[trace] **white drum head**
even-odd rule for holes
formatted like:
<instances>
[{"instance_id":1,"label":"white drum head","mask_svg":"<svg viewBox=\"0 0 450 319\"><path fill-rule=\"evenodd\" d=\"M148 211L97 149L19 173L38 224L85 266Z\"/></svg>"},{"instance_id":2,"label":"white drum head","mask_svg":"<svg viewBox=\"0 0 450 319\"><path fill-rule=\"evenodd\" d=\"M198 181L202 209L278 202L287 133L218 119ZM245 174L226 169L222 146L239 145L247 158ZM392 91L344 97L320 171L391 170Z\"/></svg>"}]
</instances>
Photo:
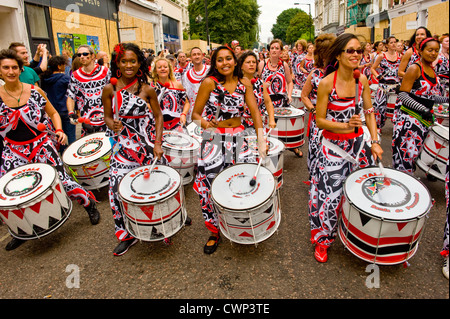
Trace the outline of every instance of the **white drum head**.
<instances>
[{"instance_id":1,"label":"white drum head","mask_svg":"<svg viewBox=\"0 0 450 319\"><path fill-rule=\"evenodd\" d=\"M56 177L56 170L50 165L42 163L37 163L33 164L26 164L10 171L0 178L0 207L9 207L22 205L40 196L48 190L53 184Z\"/></svg>"},{"instance_id":2,"label":"white drum head","mask_svg":"<svg viewBox=\"0 0 450 319\"><path fill-rule=\"evenodd\" d=\"M303 110L291 107L281 107L277 108L274 108L274 116L277 118L284 118L299 117L304 116L305 112Z\"/></svg>"},{"instance_id":3,"label":"white drum head","mask_svg":"<svg viewBox=\"0 0 450 319\"><path fill-rule=\"evenodd\" d=\"M279 139L275 138L268 136L270 137L266 137L269 147L268 156L278 154L283 151L284 151L285 148L284 143L279 140ZM246 136L245 139L247 142L249 148L253 151L254 155L258 155L257 138L254 134L250 136Z\"/></svg>"},{"instance_id":4,"label":"white drum head","mask_svg":"<svg viewBox=\"0 0 450 319\"><path fill-rule=\"evenodd\" d=\"M397 221L405 221L420 217L428 212L431 208L431 197L429 191L422 183L412 176L403 172L389 168L385 168L385 173L390 181L390 185L384 180L378 167L368 167L370 168L359 169L349 175L344 184L344 194L348 201L359 210L373 217L386 220Z\"/></svg>"},{"instance_id":5,"label":"white drum head","mask_svg":"<svg viewBox=\"0 0 450 319\"><path fill-rule=\"evenodd\" d=\"M200 148L200 143L194 138L186 134L180 132L174 131L163 131L163 142L162 146L166 148L175 149L183 151L191 151L196 150Z\"/></svg>"},{"instance_id":6,"label":"white drum head","mask_svg":"<svg viewBox=\"0 0 450 319\"><path fill-rule=\"evenodd\" d=\"M433 125L431 129L439 136L444 139L449 140L449 128L447 127L437 125Z\"/></svg>"},{"instance_id":7,"label":"white drum head","mask_svg":"<svg viewBox=\"0 0 450 319\"><path fill-rule=\"evenodd\" d=\"M100 158L104 156L111 151L111 146L109 138L105 135L107 133L99 132L85 136L70 144L63 154L62 159L65 164L69 166L77 166L84 165Z\"/></svg>"},{"instance_id":8,"label":"white drum head","mask_svg":"<svg viewBox=\"0 0 450 319\"><path fill-rule=\"evenodd\" d=\"M181 175L174 169L165 165L155 165L149 176L146 175L148 174L151 166L145 166L134 169L124 176L119 185L118 191L121 198L128 202L138 204L145 204L162 200L171 196L178 190L181 184Z\"/></svg>"},{"instance_id":9,"label":"white drum head","mask_svg":"<svg viewBox=\"0 0 450 319\"><path fill-rule=\"evenodd\" d=\"M226 209L242 211L249 210L258 207L272 197L275 190L275 180L272 173L266 168L261 165L254 187L249 184L257 168L257 164L251 164L243 163L241 164L236 164L224 170L216 176L211 186L211 195L215 203Z\"/></svg>"}]
</instances>

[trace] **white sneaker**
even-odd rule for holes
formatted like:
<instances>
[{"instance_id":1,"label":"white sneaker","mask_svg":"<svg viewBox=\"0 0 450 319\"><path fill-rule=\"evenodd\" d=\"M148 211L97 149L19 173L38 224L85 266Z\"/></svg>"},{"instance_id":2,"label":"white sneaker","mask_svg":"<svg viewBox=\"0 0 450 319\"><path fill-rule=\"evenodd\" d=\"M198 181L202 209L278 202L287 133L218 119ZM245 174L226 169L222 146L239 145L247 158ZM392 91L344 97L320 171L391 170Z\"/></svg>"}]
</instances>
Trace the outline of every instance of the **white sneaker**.
<instances>
[{"instance_id":1,"label":"white sneaker","mask_svg":"<svg viewBox=\"0 0 450 319\"><path fill-rule=\"evenodd\" d=\"M443 273L446 278L449 279L449 256L447 255L444 259L444 264L442 270Z\"/></svg>"}]
</instances>

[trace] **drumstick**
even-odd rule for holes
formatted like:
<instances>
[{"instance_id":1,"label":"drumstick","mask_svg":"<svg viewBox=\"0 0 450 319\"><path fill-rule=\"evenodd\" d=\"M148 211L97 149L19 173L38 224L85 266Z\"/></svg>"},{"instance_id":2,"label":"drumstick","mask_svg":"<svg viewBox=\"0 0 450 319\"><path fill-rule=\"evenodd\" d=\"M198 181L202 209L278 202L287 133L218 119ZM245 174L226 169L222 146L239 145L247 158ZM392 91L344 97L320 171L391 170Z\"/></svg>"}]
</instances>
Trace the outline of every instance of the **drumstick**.
<instances>
[{"instance_id":1,"label":"drumstick","mask_svg":"<svg viewBox=\"0 0 450 319\"><path fill-rule=\"evenodd\" d=\"M114 92L113 90L114 102L114 119L117 120L118 120L118 105L117 101L116 86L118 81L117 78L113 77L110 80L110 82L113 86Z\"/></svg>"},{"instance_id":2,"label":"drumstick","mask_svg":"<svg viewBox=\"0 0 450 319\"><path fill-rule=\"evenodd\" d=\"M359 104L358 106L359 98L359 84L360 70L358 69L354 69L353 74L353 76L355 80L356 85L354 86L356 87L355 90L356 91L355 96L355 114L359 114ZM358 127L355 127L354 130L355 133L359 132L358 131Z\"/></svg>"},{"instance_id":3,"label":"drumstick","mask_svg":"<svg viewBox=\"0 0 450 319\"><path fill-rule=\"evenodd\" d=\"M383 164L382 163L377 156L377 162L380 169L382 175L384 179L383 178L383 183L384 185L389 186L391 185L391 181L389 177L387 177L385 173Z\"/></svg>"},{"instance_id":4,"label":"drumstick","mask_svg":"<svg viewBox=\"0 0 450 319\"><path fill-rule=\"evenodd\" d=\"M258 165L254 175L250 182L250 186L254 186L256 183L256 178L258 174L259 170L260 167L263 160L261 159L263 158L261 158L258 163ZM272 129L271 127L266 135L267 136L269 135Z\"/></svg>"},{"instance_id":5,"label":"drumstick","mask_svg":"<svg viewBox=\"0 0 450 319\"><path fill-rule=\"evenodd\" d=\"M54 132L50 130L48 130L44 123L40 123L37 125L37 129L42 132L45 132L57 138L59 138L59 136Z\"/></svg>"},{"instance_id":6,"label":"drumstick","mask_svg":"<svg viewBox=\"0 0 450 319\"><path fill-rule=\"evenodd\" d=\"M154 167L157 161L157 158L155 158L149 170L144 173L144 179L148 179L150 176L150 174Z\"/></svg>"},{"instance_id":7,"label":"drumstick","mask_svg":"<svg viewBox=\"0 0 450 319\"><path fill-rule=\"evenodd\" d=\"M56 137L58 137L56 133L47 129L46 125L43 123L39 123L37 126L37 128L39 131L48 133Z\"/></svg>"},{"instance_id":8,"label":"drumstick","mask_svg":"<svg viewBox=\"0 0 450 319\"><path fill-rule=\"evenodd\" d=\"M250 186L254 186L256 183L256 178L258 174L260 166L261 166L262 160L261 158L258 163L258 164L257 168L253 177L250 181Z\"/></svg>"}]
</instances>

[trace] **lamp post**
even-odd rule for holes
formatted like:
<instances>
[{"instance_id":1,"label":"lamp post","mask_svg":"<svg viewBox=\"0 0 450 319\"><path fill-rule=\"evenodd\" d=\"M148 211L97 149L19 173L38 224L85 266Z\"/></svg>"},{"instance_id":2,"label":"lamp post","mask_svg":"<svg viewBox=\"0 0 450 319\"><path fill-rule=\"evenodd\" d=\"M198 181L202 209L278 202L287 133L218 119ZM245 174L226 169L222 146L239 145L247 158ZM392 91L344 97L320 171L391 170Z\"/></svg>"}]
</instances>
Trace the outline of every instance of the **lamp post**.
<instances>
[{"instance_id":1,"label":"lamp post","mask_svg":"<svg viewBox=\"0 0 450 319\"><path fill-rule=\"evenodd\" d=\"M205 14L206 30L207 40L208 52L209 54L210 48L210 38L209 34L208 17L207 0L204 0Z\"/></svg>"},{"instance_id":2,"label":"lamp post","mask_svg":"<svg viewBox=\"0 0 450 319\"><path fill-rule=\"evenodd\" d=\"M308 5L309 9L309 15L311 20L310 23L310 29L309 27L310 33L310 38L311 42L313 40L312 33L312 23L311 8L311 4L307 3L300 3L297 2L293 4L296 5Z\"/></svg>"}]
</instances>

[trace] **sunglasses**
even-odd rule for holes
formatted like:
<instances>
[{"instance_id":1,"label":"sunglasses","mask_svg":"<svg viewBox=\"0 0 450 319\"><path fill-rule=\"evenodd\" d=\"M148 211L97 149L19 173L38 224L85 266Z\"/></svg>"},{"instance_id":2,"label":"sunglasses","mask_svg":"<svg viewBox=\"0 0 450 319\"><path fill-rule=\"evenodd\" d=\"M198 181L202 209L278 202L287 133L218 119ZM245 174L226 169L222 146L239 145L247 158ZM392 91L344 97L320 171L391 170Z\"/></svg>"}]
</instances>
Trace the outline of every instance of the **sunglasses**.
<instances>
[{"instance_id":1,"label":"sunglasses","mask_svg":"<svg viewBox=\"0 0 450 319\"><path fill-rule=\"evenodd\" d=\"M345 52L349 54L354 54L356 52L358 54L363 54L364 50L365 49L345 49L347 50L342 50L342 52Z\"/></svg>"},{"instance_id":2,"label":"sunglasses","mask_svg":"<svg viewBox=\"0 0 450 319\"><path fill-rule=\"evenodd\" d=\"M77 53L77 55L78 57L85 56L85 57L91 54L88 52L84 52L82 53Z\"/></svg>"}]
</instances>

